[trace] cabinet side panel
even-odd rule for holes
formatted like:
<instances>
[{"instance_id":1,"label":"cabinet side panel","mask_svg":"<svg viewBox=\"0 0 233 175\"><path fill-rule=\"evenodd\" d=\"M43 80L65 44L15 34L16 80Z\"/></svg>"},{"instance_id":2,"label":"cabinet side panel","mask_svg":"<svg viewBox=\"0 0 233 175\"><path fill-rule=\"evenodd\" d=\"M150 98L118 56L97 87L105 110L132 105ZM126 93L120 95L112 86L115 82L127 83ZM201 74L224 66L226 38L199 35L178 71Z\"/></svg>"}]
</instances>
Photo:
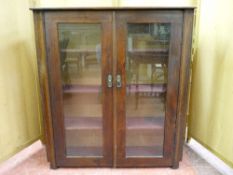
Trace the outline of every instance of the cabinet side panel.
<instances>
[{"instance_id":1,"label":"cabinet side panel","mask_svg":"<svg viewBox=\"0 0 233 175\"><path fill-rule=\"evenodd\" d=\"M180 75L179 92L178 103L178 107L176 125L176 134L175 141L174 154L175 152L173 163L173 168L178 168L179 162L182 158L183 152L183 148L185 133L186 123L186 119L188 99L188 87L190 75L190 66L192 38L193 20L193 10L185 10L184 13L183 33L182 50L181 60Z\"/></svg>"},{"instance_id":2,"label":"cabinet side panel","mask_svg":"<svg viewBox=\"0 0 233 175\"><path fill-rule=\"evenodd\" d=\"M47 65L46 56L45 37L44 24L43 20L44 16L43 12L34 12L34 17L35 37L36 43L37 57L38 67L40 86L40 96L41 106L43 118L43 127L44 141L46 146L47 158L49 162L50 160L51 166L52 168L56 168L55 161L54 149L53 144L53 138L52 119L50 105L50 98L48 82L48 78Z\"/></svg>"}]
</instances>

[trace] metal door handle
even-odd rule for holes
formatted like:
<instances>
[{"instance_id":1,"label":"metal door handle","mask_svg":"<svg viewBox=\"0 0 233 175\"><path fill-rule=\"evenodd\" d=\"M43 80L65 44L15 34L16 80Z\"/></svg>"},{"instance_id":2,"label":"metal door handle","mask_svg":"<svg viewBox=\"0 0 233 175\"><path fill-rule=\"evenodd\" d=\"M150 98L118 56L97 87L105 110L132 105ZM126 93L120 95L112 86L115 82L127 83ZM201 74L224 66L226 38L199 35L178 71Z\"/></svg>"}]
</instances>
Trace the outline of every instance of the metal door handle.
<instances>
[{"instance_id":1,"label":"metal door handle","mask_svg":"<svg viewBox=\"0 0 233 175\"><path fill-rule=\"evenodd\" d=\"M111 74L108 74L107 79L107 84L108 88L112 88L113 84L113 79Z\"/></svg>"},{"instance_id":2,"label":"metal door handle","mask_svg":"<svg viewBox=\"0 0 233 175\"><path fill-rule=\"evenodd\" d=\"M116 77L116 86L117 88L121 88L122 86L121 77L122 76L118 74Z\"/></svg>"}]
</instances>

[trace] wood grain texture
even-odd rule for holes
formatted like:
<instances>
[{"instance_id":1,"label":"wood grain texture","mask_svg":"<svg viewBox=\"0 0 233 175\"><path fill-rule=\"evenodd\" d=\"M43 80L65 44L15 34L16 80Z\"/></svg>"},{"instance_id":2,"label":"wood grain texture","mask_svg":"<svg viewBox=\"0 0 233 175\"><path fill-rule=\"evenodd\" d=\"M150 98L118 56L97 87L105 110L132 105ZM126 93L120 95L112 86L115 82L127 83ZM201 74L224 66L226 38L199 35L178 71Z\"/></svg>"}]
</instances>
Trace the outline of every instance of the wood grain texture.
<instances>
[{"instance_id":1,"label":"wood grain texture","mask_svg":"<svg viewBox=\"0 0 233 175\"><path fill-rule=\"evenodd\" d=\"M113 62L112 61L113 65L112 73L114 82L113 85L114 85L113 88L113 148L114 146L113 153L113 167L116 167L117 157L117 147L118 143L117 132L117 115L118 115L116 106L117 102L117 90L116 85L115 78L117 75L117 56L118 58L117 50L116 39L117 41L116 34L116 30L117 32L116 25L116 14L114 10L112 13L112 27L113 33L112 31L113 47L113 56L112 54Z\"/></svg>"},{"instance_id":2,"label":"wood grain texture","mask_svg":"<svg viewBox=\"0 0 233 175\"><path fill-rule=\"evenodd\" d=\"M36 41L37 59L39 75L40 87L40 93L42 110L43 120L43 125L45 138L45 142L47 154L47 158L50 162L52 168L56 168L55 156L54 145L53 128L51 110L50 106L51 102L50 100L49 83L47 65L45 37L44 24L44 14L40 12L34 12L34 17L35 37Z\"/></svg>"},{"instance_id":3,"label":"wood grain texture","mask_svg":"<svg viewBox=\"0 0 233 175\"><path fill-rule=\"evenodd\" d=\"M192 10L184 10L183 37L182 49L181 62L180 75L179 92L178 107L176 125L176 129L175 134L176 132L174 153L175 153L173 161L173 168L178 168L179 164L178 162L182 159L183 152L184 136L185 138L186 121L188 98L188 88L190 72L191 49L192 41L193 20L193 15L194 11Z\"/></svg>"}]
</instances>

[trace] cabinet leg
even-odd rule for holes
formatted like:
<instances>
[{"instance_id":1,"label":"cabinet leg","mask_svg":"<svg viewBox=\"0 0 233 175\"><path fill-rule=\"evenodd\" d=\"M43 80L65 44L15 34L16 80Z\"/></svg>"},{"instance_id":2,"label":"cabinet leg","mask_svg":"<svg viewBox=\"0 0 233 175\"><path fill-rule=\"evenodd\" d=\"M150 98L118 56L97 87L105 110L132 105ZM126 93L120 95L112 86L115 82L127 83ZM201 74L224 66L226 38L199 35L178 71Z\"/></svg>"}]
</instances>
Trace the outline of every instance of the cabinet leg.
<instances>
[{"instance_id":1,"label":"cabinet leg","mask_svg":"<svg viewBox=\"0 0 233 175\"><path fill-rule=\"evenodd\" d=\"M179 162L175 162L172 166L171 168L174 169L178 169L179 167Z\"/></svg>"},{"instance_id":2,"label":"cabinet leg","mask_svg":"<svg viewBox=\"0 0 233 175\"><path fill-rule=\"evenodd\" d=\"M51 163L50 164L50 168L55 170L56 169L58 168L55 164Z\"/></svg>"}]
</instances>

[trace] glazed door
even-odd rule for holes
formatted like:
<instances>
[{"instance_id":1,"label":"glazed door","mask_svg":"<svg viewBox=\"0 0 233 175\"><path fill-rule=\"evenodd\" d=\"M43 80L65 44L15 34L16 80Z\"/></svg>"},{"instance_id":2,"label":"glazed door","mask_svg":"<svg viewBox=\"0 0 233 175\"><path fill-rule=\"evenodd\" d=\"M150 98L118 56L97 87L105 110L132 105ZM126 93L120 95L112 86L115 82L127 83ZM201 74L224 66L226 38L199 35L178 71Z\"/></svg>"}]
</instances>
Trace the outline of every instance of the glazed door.
<instances>
[{"instance_id":1,"label":"glazed door","mask_svg":"<svg viewBox=\"0 0 233 175\"><path fill-rule=\"evenodd\" d=\"M95 166L112 166L113 157L112 156L113 149L112 142L113 129L112 118L112 26L112 16L111 12L90 11L72 12L53 12L49 12L45 14L45 22L48 58L48 66L50 81L50 90L52 101L51 108L52 110L55 147L56 166L78 166L82 167Z\"/></svg>"},{"instance_id":2,"label":"glazed door","mask_svg":"<svg viewBox=\"0 0 233 175\"><path fill-rule=\"evenodd\" d=\"M117 99L117 110L116 114L117 122L117 167L131 167L172 166L172 162L173 154L177 105L178 93L179 74L182 34L182 26L183 20L182 11L140 11L132 12L120 12L116 14L116 31L117 53L116 83Z\"/></svg>"}]
</instances>

